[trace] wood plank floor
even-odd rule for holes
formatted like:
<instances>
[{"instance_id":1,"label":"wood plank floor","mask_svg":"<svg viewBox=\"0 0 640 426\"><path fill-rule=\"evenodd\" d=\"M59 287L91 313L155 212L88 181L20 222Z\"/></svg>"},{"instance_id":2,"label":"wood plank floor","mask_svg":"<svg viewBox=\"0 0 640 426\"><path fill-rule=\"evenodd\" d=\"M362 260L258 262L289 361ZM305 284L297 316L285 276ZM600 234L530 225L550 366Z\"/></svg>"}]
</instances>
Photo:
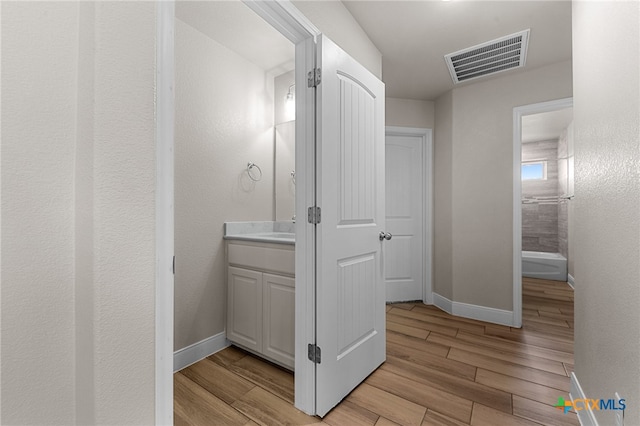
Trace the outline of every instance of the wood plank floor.
<instances>
[{"instance_id":1,"label":"wood plank floor","mask_svg":"<svg viewBox=\"0 0 640 426\"><path fill-rule=\"evenodd\" d=\"M308 416L293 407L294 381L291 373L232 346L174 374L174 420L176 425L293 425L320 424L333 425L578 425L576 415L553 408L559 396L567 396L569 388L569 375L573 368L573 290L565 283L523 278L523 329L516 329L451 316L434 307L410 303L387 305L387 361L323 419Z\"/></svg>"}]
</instances>

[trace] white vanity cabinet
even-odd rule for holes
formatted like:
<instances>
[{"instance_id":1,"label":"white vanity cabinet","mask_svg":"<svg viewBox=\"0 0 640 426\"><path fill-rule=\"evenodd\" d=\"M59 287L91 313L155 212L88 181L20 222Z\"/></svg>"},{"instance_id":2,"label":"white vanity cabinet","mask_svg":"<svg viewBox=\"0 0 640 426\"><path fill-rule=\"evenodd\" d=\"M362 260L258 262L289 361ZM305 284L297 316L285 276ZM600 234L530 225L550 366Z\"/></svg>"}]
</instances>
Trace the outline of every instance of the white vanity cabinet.
<instances>
[{"instance_id":1,"label":"white vanity cabinet","mask_svg":"<svg viewBox=\"0 0 640 426\"><path fill-rule=\"evenodd\" d=\"M294 274L295 256L294 245L227 240L227 259L228 263L227 274L228 290L227 301L227 338L235 344L251 351L290 369L294 369L295 315L295 283Z\"/></svg>"}]
</instances>

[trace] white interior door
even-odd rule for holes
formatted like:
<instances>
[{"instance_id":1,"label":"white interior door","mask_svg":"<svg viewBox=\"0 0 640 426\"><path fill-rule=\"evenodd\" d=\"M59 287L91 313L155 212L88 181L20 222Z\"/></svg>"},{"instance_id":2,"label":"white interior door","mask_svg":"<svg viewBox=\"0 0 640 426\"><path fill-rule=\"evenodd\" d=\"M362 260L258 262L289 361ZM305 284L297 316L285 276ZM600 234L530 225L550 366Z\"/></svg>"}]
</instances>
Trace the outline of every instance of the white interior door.
<instances>
[{"instance_id":1,"label":"white interior door","mask_svg":"<svg viewBox=\"0 0 640 426\"><path fill-rule=\"evenodd\" d=\"M386 230L394 236L385 249L385 272L386 301L390 302L423 300L423 266L424 262L423 249L424 234L423 229L424 220L423 211L424 184L423 171L423 137L409 134L405 135L387 134L385 147L386 181Z\"/></svg>"},{"instance_id":2,"label":"white interior door","mask_svg":"<svg viewBox=\"0 0 640 426\"><path fill-rule=\"evenodd\" d=\"M383 246L389 242L379 240L379 233L384 230L385 215L384 116L384 84L357 62L324 36L319 36L317 48L317 65L321 70L321 82L317 88L317 205L321 207L321 222L317 226L316 343L321 350L321 361L316 366L316 413L322 417L385 360L385 300Z\"/></svg>"}]
</instances>

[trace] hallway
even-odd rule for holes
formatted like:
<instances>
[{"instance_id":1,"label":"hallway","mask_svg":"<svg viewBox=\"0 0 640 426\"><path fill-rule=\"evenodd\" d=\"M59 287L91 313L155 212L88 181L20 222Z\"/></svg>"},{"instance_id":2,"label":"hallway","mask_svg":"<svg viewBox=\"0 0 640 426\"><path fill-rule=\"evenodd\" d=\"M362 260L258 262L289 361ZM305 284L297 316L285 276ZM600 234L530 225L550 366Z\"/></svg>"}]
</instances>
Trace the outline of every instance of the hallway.
<instances>
[{"instance_id":1,"label":"hallway","mask_svg":"<svg viewBox=\"0 0 640 426\"><path fill-rule=\"evenodd\" d=\"M174 375L174 420L176 425L241 425L254 424L273 425L284 424L299 425L316 423L332 425L494 425L499 424L536 425L578 425L576 416L553 407L559 396L568 396L569 376L573 367L573 291L566 283L523 278L523 329L515 329L452 316L434 307L411 303L387 305L387 361L323 419L307 416L293 407L293 374L234 347L227 348L179 372Z\"/></svg>"}]
</instances>

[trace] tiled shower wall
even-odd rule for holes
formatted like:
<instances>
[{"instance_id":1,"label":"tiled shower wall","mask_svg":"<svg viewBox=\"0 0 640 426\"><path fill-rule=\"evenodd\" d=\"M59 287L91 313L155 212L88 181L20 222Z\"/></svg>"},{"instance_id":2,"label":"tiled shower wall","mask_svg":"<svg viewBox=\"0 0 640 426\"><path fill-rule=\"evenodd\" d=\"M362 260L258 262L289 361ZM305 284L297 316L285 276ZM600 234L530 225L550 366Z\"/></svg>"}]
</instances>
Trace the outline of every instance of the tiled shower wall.
<instances>
[{"instance_id":1,"label":"tiled shower wall","mask_svg":"<svg viewBox=\"0 0 640 426\"><path fill-rule=\"evenodd\" d=\"M522 180L522 250L526 251L559 252L559 211L558 196L559 192L558 181L558 140L545 141L526 143L522 144L522 161L547 161L547 180Z\"/></svg>"}]
</instances>

